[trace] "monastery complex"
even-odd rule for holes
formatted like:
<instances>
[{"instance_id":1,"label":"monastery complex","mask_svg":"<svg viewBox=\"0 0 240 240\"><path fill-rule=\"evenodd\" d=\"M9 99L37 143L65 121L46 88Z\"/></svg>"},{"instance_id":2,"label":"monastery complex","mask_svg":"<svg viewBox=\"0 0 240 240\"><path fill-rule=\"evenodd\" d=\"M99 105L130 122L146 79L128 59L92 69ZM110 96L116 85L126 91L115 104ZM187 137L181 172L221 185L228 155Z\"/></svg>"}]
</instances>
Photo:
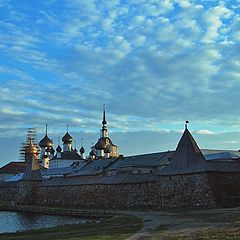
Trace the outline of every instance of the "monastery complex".
<instances>
[{"instance_id":1,"label":"monastery complex","mask_svg":"<svg viewBox=\"0 0 240 240\"><path fill-rule=\"evenodd\" d=\"M0 202L7 202L17 204L26 204L46 206L63 206L94 207L112 208L147 207L157 209L165 207L202 207L216 206L225 207L240 206L240 152L231 150L200 149L189 130L187 124L175 150L124 157L118 153L118 148L108 135L106 112L104 108L100 138L92 145L90 153L86 153L83 143L79 150L73 147L73 138L68 130L62 138L62 147L59 142L55 150L54 143L48 135L47 126L45 136L36 144L33 134L29 133L25 145L22 150L23 161L17 162L11 162L0 168Z\"/></svg>"}]
</instances>

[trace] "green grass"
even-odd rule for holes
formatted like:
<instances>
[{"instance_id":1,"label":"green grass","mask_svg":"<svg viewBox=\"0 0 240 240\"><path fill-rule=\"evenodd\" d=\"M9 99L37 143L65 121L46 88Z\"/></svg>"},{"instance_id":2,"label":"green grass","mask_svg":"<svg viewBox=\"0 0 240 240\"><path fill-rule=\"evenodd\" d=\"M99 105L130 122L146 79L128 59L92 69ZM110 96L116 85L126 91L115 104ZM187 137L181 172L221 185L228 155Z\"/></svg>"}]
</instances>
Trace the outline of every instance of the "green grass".
<instances>
[{"instance_id":1,"label":"green grass","mask_svg":"<svg viewBox=\"0 0 240 240\"><path fill-rule=\"evenodd\" d=\"M0 234L0 240L32 240L30 239L39 240L100 240L119 240L124 239L129 236L133 234L140 229L142 225L142 221L137 217L133 216L120 215L112 218L101 223L94 223L74 225L70 225L60 226L52 228L47 228L23 232L3 234Z\"/></svg>"},{"instance_id":2,"label":"green grass","mask_svg":"<svg viewBox=\"0 0 240 240\"><path fill-rule=\"evenodd\" d=\"M166 240L239 240L240 238L240 229L238 228L232 228L230 229L207 229L199 231L186 233L182 232L177 233L168 235L161 235L156 233L151 237L140 240L155 240L159 239Z\"/></svg>"},{"instance_id":3,"label":"green grass","mask_svg":"<svg viewBox=\"0 0 240 240\"><path fill-rule=\"evenodd\" d=\"M153 235L153 236L149 238L141 239L142 240L156 240L160 239L165 240L239 240L240 238L240 231L239 229L235 229L229 230L231 229L225 230L220 230L213 229L209 230L201 231L197 232L188 234L184 233L177 233L172 236Z\"/></svg>"},{"instance_id":4,"label":"green grass","mask_svg":"<svg viewBox=\"0 0 240 240\"><path fill-rule=\"evenodd\" d=\"M217 229L219 230L214 229L210 229L205 231L197 232L196 234L196 238L199 239L206 240L219 239L223 240L228 239L240 239L240 229L238 228L234 228L230 229L227 229L229 230L223 229Z\"/></svg>"}]
</instances>

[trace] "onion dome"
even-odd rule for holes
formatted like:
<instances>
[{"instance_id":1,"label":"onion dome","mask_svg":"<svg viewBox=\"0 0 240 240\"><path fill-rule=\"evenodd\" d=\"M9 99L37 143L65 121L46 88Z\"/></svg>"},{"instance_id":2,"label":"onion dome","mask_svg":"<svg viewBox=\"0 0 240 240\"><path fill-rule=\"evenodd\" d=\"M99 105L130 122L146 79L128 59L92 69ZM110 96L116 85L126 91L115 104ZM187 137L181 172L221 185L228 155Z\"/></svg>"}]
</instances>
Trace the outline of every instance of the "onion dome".
<instances>
[{"instance_id":1,"label":"onion dome","mask_svg":"<svg viewBox=\"0 0 240 240\"><path fill-rule=\"evenodd\" d=\"M63 143L72 143L73 139L71 135L67 132L63 137L62 139Z\"/></svg>"},{"instance_id":2,"label":"onion dome","mask_svg":"<svg viewBox=\"0 0 240 240\"><path fill-rule=\"evenodd\" d=\"M92 156L96 155L96 151L93 149L92 149L89 154L91 156Z\"/></svg>"},{"instance_id":3,"label":"onion dome","mask_svg":"<svg viewBox=\"0 0 240 240\"><path fill-rule=\"evenodd\" d=\"M62 150L62 149L58 144L58 147L56 149L57 152L61 152Z\"/></svg>"},{"instance_id":4,"label":"onion dome","mask_svg":"<svg viewBox=\"0 0 240 240\"><path fill-rule=\"evenodd\" d=\"M85 153L85 150L83 146L80 148L80 153L83 154Z\"/></svg>"},{"instance_id":5,"label":"onion dome","mask_svg":"<svg viewBox=\"0 0 240 240\"><path fill-rule=\"evenodd\" d=\"M108 145L104 151L104 153L111 153L111 147L109 146Z\"/></svg>"},{"instance_id":6,"label":"onion dome","mask_svg":"<svg viewBox=\"0 0 240 240\"><path fill-rule=\"evenodd\" d=\"M78 153L78 150L75 148L76 149L72 150L73 152Z\"/></svg>"},{"instance_id":7,"label":"onion dome","mask_svg":"<svg viewBox=\"0 0 240 240\"><path fill-rule=\"evenodd\" d=\"M31 140L25 147L24 150L26 155L27 154L37 154L38 153L38 149L37 148L32 142Z\"/></svg>"},{"instance_id":8,"label":"onion dome","mask_svg":"<svg viewBox=\"0 0 240 240\"><path fill-rule=\"evenodd\" d=\"M105 147L107 147L105 142L101 137L95 145L95 149L98 150L103 150L107 148Z\"/></svg>"},{"instance_id":9,"label":"onion dome","mask_svg":"<svg viewBox=\"0 0 240 240\"><path fill-rule=\"evenodd\" d=\"M49 138L47 135L47 133L44 138L39 142L39 146L42 148L47 147L52 147L53 145L53 141L50 139Z\"/></svg>"}]
</instances>

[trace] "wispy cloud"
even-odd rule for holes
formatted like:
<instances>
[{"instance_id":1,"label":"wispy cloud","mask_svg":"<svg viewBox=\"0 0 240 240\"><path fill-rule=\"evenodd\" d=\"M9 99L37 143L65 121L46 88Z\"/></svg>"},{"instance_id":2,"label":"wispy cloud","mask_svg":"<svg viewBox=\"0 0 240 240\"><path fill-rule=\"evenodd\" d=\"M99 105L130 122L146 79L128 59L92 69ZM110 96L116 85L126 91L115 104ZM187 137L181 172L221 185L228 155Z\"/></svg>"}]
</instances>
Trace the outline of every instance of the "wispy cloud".
<instances>
[{"instance_id":1,"label":"wispy cloud","mask_svg":"<svg viewBox=\"0 0 240 240\"><path fill-rule=\"evenodd\" d=\"M201 129L203 130L198 130L197 133L200 134L210 135L217 134L213 131L208 130L204 129Z\"/></svg>"},{"instance_id":2,"label":"wispy cloud","mask_svg":"<svg viewBox=\"0 0 240 240\"><path fill-rule=\"evenodd\" d=\"M102 104L106 102L111 129L113 133L131 134L137 136L136 132L144 131L151 133L177 134L176 130L181 129L186 119L190 120L193 129L197 136L218 138L218 133L237 132L240 126L238 99L240 84L239 41L240 37L239 22L239 3L235 1L203 1L175 0L153 1L107 1L101 2L96 0L82 1L40 1L21 5L10 0L0 2L0 8L4 10L0 23L0 106L1 110L0 115L2 128L13 133L30 126L37 126L40 130L46 122L55 127L56 132L62 132L68 122L72 126L74 131L97 132L100 122ZM134 152L130 148L124 151Z\"/></svg>"}]
</instances>

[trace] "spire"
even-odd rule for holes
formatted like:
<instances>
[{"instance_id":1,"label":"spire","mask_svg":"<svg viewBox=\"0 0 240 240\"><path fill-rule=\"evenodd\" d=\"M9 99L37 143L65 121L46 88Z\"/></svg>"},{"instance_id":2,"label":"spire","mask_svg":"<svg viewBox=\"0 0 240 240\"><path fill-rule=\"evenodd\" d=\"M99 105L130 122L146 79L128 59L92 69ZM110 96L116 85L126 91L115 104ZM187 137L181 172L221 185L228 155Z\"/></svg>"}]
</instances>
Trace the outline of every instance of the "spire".
<instances>
[{"instance_id":1,"label":"spire","mask_svg":"<svg viewBox=\"0 0 240 240\"><path fill-rule=\"evenodd\" d=\"M67 123L67 134L68 132L69 125Z\"/></svg>"},{"instance_id":2,"label":"spire","mask_svg":"<svg viewBox=\"0 0 240 240\"><path fill-rule=\"evenodd\" d=\"M47 137L48 125L49 124L46 124L45 136L46 135Z\"/></svg>"},{"instance_id":3,"label":"spire","mask_svg":"<svg viewBox=\"0 0 240 240\"><path fill-rule=\"evenodd\" d=\"M187 119L185 122L185 129L189 129L188 128L189 121Z\"/></svg>"},{"instance_id":4,"label":"spire","mask_svg":"<svg viewBox=\"0 0 240 240\"><path fill-rule=\"evenodd\" d=\"M106 119L106 115L105 104L103 106L103 115L102 126L101 133L100 137L108 137L107 123Z\"/></svg>"},{"instance_id":5,"label":"spire","mask_svg":"<svg viewBox=\"0 0 240 240\"><path fill-rule=\"evenodd\" d=\"M107 124L106 117L105 103L104 105L103 103L103 119L102 124L105 125Z\"/></svg>"}]
</instances>

